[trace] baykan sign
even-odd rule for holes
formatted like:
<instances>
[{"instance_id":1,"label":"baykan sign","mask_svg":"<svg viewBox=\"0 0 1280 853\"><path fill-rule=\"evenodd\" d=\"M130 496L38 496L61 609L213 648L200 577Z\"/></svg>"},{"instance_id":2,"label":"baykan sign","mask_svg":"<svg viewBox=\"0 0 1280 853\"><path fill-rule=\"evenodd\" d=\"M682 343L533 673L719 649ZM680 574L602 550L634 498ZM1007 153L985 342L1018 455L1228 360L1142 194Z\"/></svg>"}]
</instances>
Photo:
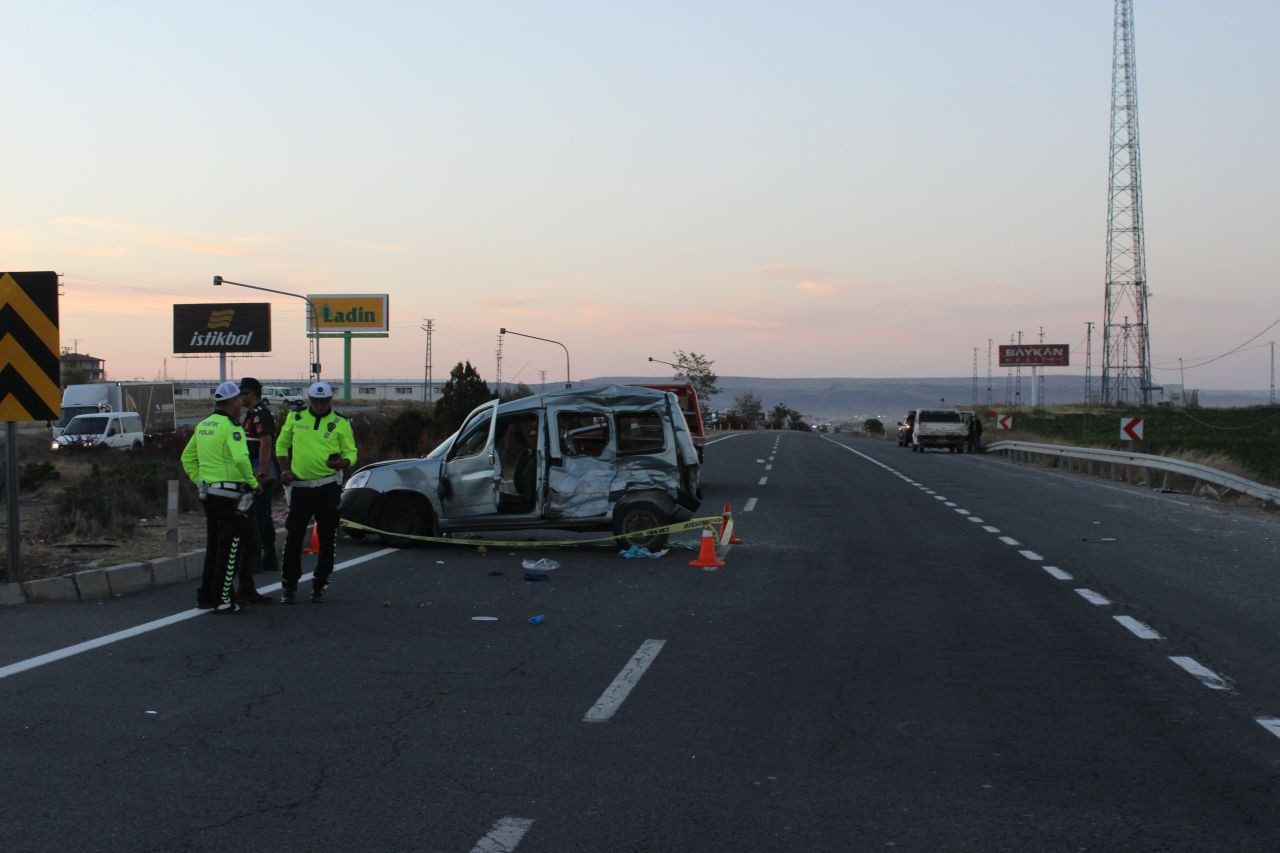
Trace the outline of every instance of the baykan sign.
<instances>
[{"instance_id":1,"label":"baykan sign","mask_svg":"<svg viewBox=\"0 0 1280 853\"><path fill-rule=\"evenodd\" d=\"M205 354L227 352L265 353L271 352L271 319L269 303L203 303L203 304L174 304L174 354Z\"/></svg>"},{"instance_id":2,"label":"baykan sign","mask_svg":"<svg viewBox=\"0 0 1280 853\"><path fill-rule=\"evenodd\" d=\"M1070 345L1040 344L1030 345L999 345L999 366L1004 367L1012 366L1063 367L1069 366Z\"/></svg>"},{"instance_id":3,"label":"baykan sign","mask_svg":"<svg viewBox=\"0 0 1280 853\"><path fill-rule=\"evenodd\" d=\"M309 323L308 333L318 332L322 335L338 335L346 333L385 333L389 331L389 298L387 294L314 294L307 296L314 308L314 323Z\"/></svg>"}]
</instances>

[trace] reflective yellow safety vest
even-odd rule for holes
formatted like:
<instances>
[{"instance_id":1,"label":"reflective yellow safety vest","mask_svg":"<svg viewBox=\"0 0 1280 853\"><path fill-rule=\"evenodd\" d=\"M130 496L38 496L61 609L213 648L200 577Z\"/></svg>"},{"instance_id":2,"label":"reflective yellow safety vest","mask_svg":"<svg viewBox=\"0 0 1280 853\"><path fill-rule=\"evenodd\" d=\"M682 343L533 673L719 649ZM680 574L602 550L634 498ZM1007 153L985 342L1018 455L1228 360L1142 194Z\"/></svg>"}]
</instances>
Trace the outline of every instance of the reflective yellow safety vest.
<instances>
[{"instance_id":1,"label":"reflective yellow safety vest","mask_svg":"<svg viewBox=\"0 0 1280 853\"><path fill-rule=\"evenodd\" d=\"M327 464L328 457L336 453L353 465L357 456L355 443L350 421L333 410L325 416L318 416L307 409L288 414L275 445L276 456L290 458L290 470L297 481L319 480L334 476L336 470Z\"/></svg>"},{"instance_id":2,"label":"reflective yellow safety vest","mask_svg":"<svg viewBox=\"0 0 1280 853\"><path fill-rule=\"evenodd\" d=\"M183 450L181 458L184 470L193 483L217 483L221 482L242 483L256 489L258 484L249 455L243 430L230 416L222 412L214 412L197 425L191 438Z\"/></svg>"}]
</instances>

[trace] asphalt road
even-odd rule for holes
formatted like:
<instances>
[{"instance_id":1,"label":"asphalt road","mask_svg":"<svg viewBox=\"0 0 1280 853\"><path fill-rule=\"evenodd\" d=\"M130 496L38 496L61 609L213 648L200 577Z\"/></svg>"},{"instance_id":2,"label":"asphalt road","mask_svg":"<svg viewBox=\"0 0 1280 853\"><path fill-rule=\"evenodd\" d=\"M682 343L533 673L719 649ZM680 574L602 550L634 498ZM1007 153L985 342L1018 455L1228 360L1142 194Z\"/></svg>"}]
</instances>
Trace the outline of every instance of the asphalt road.
<instances>
[{"instance_id":1,"label":"asphalt road","mask_svg":"<svg viewBox=\"0 0 1280 853\"><path fill-rule=\"evenodd\" d=\"M751 433L711 445L704 471L707 510L732 502L743 540L718 572L687 567L688 550L655 561L623 560L607 549L531 553L563 562L549 582L524 582L519 552L457 546L382 553L376 544L342 543L339 561L366 558L335 575L326 604L259 607L233 619L201 615L13 674L5 665L184 611L194 590L164 589L99 604L25 606L0 611L0 699L7 731L0 743L4 849L551 850L1276 850L1280 838L1280 638L1277 521L1258 513L971 456L910 453L891 444L804 434Z\"/></svg>"}]
</instances>

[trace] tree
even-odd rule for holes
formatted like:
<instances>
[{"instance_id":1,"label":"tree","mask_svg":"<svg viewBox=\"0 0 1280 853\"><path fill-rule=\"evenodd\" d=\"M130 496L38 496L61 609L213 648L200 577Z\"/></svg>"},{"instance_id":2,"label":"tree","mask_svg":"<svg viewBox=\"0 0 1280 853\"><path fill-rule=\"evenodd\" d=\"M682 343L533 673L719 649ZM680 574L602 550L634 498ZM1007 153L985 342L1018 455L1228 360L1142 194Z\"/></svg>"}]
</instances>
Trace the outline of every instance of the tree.
<instances>
[{"instance_id":1,"label":"tree","mask_svg":"<svg viewBox=\"0 0 1280 853\"><path fill-rule=\"evenodd\" d=\"M501 394L500 399L503 403L532 396L534 393L525 383L519 383L514 386L508 386L506 390Z\"/></svg>"},{"instance_id":2,"label":"tree","mask_svg":"<svg viewBox=\"0 0 1280 853\"><path fill-rule=\"evenodd\" d=\"M760 397L748 391L735 398L733 407L734 411L744 419L748 425L754 424L763 418L763 403Z\"/></svg>"},{"instance_id":3,"label":"tree","mask_svg":"<svg viewBox=\"0 0 1280 853\"><path fill-rule=\"evenodd\" d=\"M788 423L789 417L794 411L784 404L780 403L773 407L768 418L769 426L774 429L786 429Z\"/></svg>"},{"instance_id":4,"label":"tree","mask_svg":"<svg viewBox=\"0 0 1280 853\"><path fill-rule=\"evenodd\" d=\"M864 422L863 429L870 435L882 435L886 432L883 422L876 418L869 418Z\"/></svg>"},{"instance_id":5,"label":"tree","mask_svg":"<svg viewBox=\"0 0 1280 853\"><path fill-rule=\"evenodd\" d=\"M803 420L803 415L797 411L789 409L787 413L787 429L794 431L809 431L809 427Z\"/></svg>"},{"instance_id":6,"label":"tree","mask_svg":"<svg viewBox=\"0 0 1280 853\"><path fill-rule=\"evenodd\" d=\"M491 399L495 396L473 366L468 362L459 363L451 370L449 379L442 388L440 398L435 407L435 416L437 425L443 435L450 435L460 427L467 414L477 406Z\"/></svg>"},{"instance_id":7,"label":"tree","mask_svg":"<svg viewBox=\"0 0 1280 853\"><path fill-rule=\"evenodd\" d=\"M719 377L710 367L715 363L702 354L678 350L673 353L677 369L674 379L687 381L697 393L704 418L708 415L711 397L720 391L716 384Z\"/></svg>"}]
</instances>

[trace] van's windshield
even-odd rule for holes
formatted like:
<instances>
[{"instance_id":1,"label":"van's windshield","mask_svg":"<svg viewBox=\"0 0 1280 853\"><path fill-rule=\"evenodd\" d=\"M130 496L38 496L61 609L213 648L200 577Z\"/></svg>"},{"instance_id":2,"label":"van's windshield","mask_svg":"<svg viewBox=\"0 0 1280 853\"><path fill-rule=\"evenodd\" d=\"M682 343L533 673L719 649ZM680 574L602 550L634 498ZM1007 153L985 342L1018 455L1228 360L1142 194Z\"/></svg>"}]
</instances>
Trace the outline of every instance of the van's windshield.
<instances>
[{"instance_id":1,"label":"van's windshield","mask_svg":"<svg viewBox=\"0 0 1280 853\"><path fill-rule=\"evenodd\" d=\"M82 416L74 417L68 424L65 431L69 435L100 435L105 432L107 426L108 418L101 416Z\"/></svg>"},{"instance_id":2,"label":"van's windshield","mask_svg":"<svg viewBox=\"0 0 1280 853\"><path fill-rule=\"evenodd\" d=\"M921 410L919 414L919 421L923 423L961 423L962 419L959 413L954 411L934 410Z\"/></svg>"}]
</instances>

